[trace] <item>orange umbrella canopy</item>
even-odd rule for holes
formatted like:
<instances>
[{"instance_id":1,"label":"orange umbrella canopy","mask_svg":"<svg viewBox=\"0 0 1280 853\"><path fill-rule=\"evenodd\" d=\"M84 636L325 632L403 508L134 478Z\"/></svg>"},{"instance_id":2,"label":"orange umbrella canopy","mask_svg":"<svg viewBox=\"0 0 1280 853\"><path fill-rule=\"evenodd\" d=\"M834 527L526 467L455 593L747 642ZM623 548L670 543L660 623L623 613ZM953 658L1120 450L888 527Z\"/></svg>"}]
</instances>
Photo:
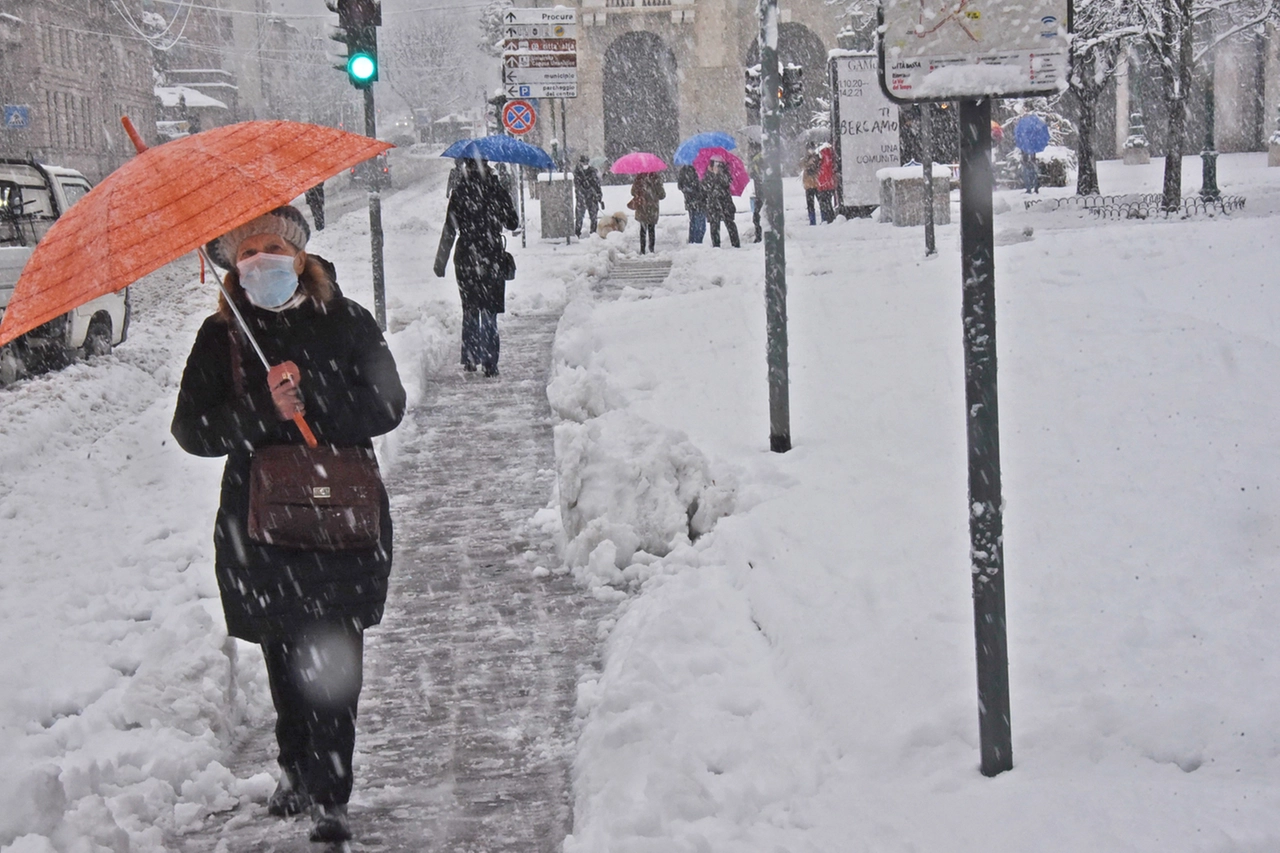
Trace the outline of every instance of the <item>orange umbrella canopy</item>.
<instances>
[{"instance_id":1,"label":"orange umbrella canopy","mask_svg":"<svg viewBox=\"0 0 1280 853\"><path fill-rule=\"evenodd\" d=\"M147 149L115 171L54 223L29 258L0 323L0 345L98 296L118 290L239 225L290 201L321 181L393 146L372 138L317 125L284 121L251 121L217 128Z\"/></svg>"}]
</instances>

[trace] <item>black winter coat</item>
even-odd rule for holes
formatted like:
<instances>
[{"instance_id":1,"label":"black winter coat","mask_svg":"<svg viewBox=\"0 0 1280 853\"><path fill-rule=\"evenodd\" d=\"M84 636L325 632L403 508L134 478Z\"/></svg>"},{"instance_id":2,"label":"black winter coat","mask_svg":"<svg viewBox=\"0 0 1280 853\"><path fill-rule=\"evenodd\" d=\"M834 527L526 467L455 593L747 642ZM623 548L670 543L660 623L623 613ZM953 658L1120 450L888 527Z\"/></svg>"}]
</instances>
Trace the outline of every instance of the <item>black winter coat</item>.
<instances>
[{"instance_id":1,"label":"black winter coat","mask_svg":"<svg viewBox=\"0 0 1280 853\"><path fill-rule=\"evenodd\" d=\"M519 218L509 193L495 174L487 169L479 175L469 167L455 187L448 206L446 227L438 253L435 271L441 277L444 273L442 258L447 258L448 252L445 242L452 242L451 230L456 236L456 244L453 248L453 260L463 311L481 309L502 313L505 309L505 281L501 264L504 249L502 229L514 230L519 227Z\"/></svg>"},{"instance_id":2,"label":"black winter coat","mask_svg":"<svg viewBox=\"0 0 1280 853\"><path fill-rule=\"evenodd\" d=\"M292 421L280 421L268 390L265 369L242 334L238 334L243 393L237 393L233 372L230 326L221 315L212 315L201 326L184 370L171 432L185 451L202 457L227 456L214 534L216 572L229 634L251 642L293 636L316 622L344 621L363 628L381 621L392 558L392 530L387 495L382 494L381 543L374 549L330 552L306 551L252 543L247 536L250 466L255 447L303 442ZM277 313L237 303L271 364L292 360L299 366L307 422L322 445L372 448L370 439L397 427L405 409L405 394L392 356L371 314L358 304L338 295L321 309L311 302Z\"/></svg>"},{"instance_id":3,"label":"black winter coat","mask_svg":"<svg viewBox=\"0 0 1280 853\"><path fill-rule=\"evenodd\" d=\"M598 174L595 168L588 164L584 165L580 164L574 170L575 192L580 207L587 210L596 209L602 205L602 191Z\"/></svg>"},{"instance_id":4,"label":"black winter coat","mask_svg":"<svg viewBox=\"0 0 1280 853\"><path fill-rule=\"evenodd\" d=\"M734 221L736 209L731 192L730 178L729 173L715 170L709 168L702 181L705 194L705 202L708 219Z\"/></svg>"},{"instance_id":5,"label":"black winter coat","mask_svg":"<svg viewBox=\"0 0 1280 853\"><path fill-rule=\"evenodd\" d=\"M677 172L677 189L683 194L685 210L695 212L705 210L704 199L704 191L697 174L696 168L691 165L684 165Z\"/></svg>"}]
</instances>

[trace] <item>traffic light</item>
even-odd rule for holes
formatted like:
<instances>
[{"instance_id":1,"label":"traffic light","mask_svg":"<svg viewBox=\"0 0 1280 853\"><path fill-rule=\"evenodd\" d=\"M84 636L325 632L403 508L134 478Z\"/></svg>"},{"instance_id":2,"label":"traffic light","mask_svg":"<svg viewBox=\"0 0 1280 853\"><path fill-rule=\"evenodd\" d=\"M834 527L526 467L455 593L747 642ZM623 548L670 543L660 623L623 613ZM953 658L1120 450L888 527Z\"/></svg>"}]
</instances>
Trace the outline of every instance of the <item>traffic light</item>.
<instances>
[{"instance_id":1,"label":"traffic light","mask_svg":"<svg viewBox=\"0 0 1280 853\"><path fill-rule=\"evenodd\" d=\"M798 108L804 106L803 83L803 67L787 63L782 69L779 97L781 108L786 109Z\"/></svg>"},{"instance_id":2,"label":"traffic light","mask_svg":"<svg viewBox=\"0 0 1280 853\"><path fill-rule=\"evenodd\" d=\"M359 89L367 89L380 78L377 51L377 27L381 25L381 0L326 0L326 5L339 16L338 29L330 38L346 44L347 52L344 64L340 67L345 70L352 85Z\"/></svg>"},{"instance_id":3,"label":"traffic light","mask_svg":"<svg viewBox=\"0 0 1280 853\"><path fill-rule=\"evenodd\" d=\"M749 112L759 112L761 108L761 66L757 64L745 69L744 101L744 105Z\"/></svg>"}]
</instances>

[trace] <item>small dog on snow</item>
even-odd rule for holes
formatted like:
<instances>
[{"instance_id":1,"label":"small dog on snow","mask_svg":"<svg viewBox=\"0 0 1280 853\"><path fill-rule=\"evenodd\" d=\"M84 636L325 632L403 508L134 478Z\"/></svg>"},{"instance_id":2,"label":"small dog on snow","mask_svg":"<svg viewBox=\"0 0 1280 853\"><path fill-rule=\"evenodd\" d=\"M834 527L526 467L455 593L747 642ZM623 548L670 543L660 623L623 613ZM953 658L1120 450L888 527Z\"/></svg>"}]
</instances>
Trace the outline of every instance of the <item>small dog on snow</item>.
<instances>
[{"instance_id":1,"label":"small dog on snow","mask_svg":"<svg viewBox=\"0 0 1280 853\"><path fill-rule=\"evenodd\" d=\"M628 222L628 215L624 212L620 211L608 216L602 218L598 225L597 232L600 238L604 239L612 232L624 232Z\"/></svg>"}]
</instances>

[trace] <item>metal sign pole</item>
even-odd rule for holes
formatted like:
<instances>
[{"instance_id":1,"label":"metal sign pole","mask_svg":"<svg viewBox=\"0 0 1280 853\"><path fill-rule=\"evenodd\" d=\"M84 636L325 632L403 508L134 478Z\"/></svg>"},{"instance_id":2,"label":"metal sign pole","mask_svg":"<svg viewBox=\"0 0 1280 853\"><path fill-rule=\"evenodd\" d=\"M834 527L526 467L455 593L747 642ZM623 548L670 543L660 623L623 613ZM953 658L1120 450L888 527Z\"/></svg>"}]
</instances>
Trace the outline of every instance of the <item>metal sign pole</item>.
<instances>
[{"instance_id":1,"label":"metal sign pole","mask_svg":"<svg viewBox=\"0 0 1280 853\"><path fill-rule=\"evenodd\" d=\"M980 733L981 773L991 777L1012 768L1010 708L1004 578L1002 504L998 417L992 198L991 133L991 99L960 101L960 131L961 233L968 459L970 545L976 645Z\"/></svg>"},{"instance_id":2,"label":"metal sign pole","mask_svg":"<svg viewBox=\"0 0 1280 853\"><path fill-rule=\"evenodd\" d=\"M922 152L921 160L924 175L925 203L925 236L926 256L936 255L934 206L935 198L934 191L931 127L931 104L918 105L920 121L920 132Z\"/></svg>"},{"instance_id":3,"label":"metal sign pole","mask_svg":"<svg viewBox=\"0 0 1280 853\"><path fill-rule=\"evenodd\" d=\"M764 236L765 258L765 285L770 423L770 450L780 453L790 451L788 354L785 264L785 233L783 209L779 88L780 80L777 46L779 15L777 0L759 0L761 75L761 105L764 162L763 199L767 225Z\"/></svg>"},{"instance_id":4,"label":"metal sign pole","mask_svg":"<svg viewBox=\"0 0 1280 853\"><path fill-rule=\"evenodd\" d=\"M378 162L375 160L370 163L367 172L369 183L368 195L370 226L372 273L374 296L375 317L380 329L385 332L387 328L383 247L384 239L381 216L380 191L382 184L382 171ZM376 138L376 115L374 97L372 87L364 88L365 134L371 138Z\"/></svg>"}]
</instances>

